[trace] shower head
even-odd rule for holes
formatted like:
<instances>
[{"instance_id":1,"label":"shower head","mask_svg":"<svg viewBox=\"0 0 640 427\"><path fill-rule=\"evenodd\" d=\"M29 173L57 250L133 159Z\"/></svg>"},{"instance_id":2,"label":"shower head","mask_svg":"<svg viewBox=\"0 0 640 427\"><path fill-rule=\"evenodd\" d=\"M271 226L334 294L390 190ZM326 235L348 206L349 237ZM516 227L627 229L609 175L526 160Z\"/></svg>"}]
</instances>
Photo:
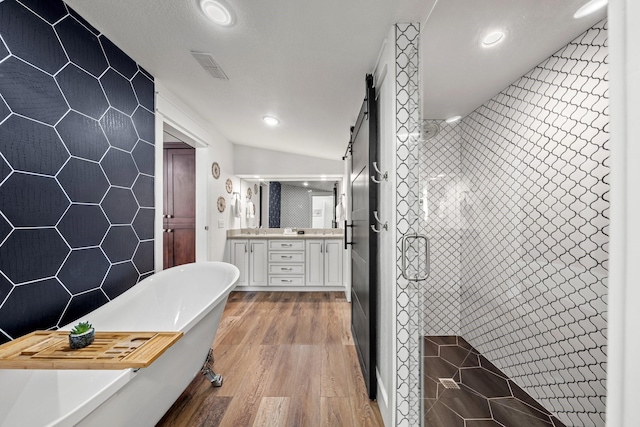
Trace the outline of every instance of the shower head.
<instances>
[{"instance_id":1,"label":"shower head","mask_svg":"<svg viewBox=\"0 0 640 427\"><path fill-rule=\"evenodd\" d=\"M433 120L422 120L420 128L420 139L423 141L427 141L433 138L438 134L440 130L440 126L437 121Z\"/></svg>"}]
</instances>

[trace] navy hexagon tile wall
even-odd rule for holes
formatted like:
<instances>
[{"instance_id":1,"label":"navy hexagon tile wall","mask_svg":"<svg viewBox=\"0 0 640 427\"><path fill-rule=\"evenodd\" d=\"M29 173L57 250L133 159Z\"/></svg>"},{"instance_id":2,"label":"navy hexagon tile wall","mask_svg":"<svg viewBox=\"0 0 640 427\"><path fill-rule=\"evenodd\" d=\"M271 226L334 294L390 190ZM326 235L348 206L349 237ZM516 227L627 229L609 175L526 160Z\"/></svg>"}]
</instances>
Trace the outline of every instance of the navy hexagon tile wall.
<instances>
[{"instance_id":1,"label":"navy hexagon tile wall","mask_svg":"<svg viewBox=\"0 0 640 427\"><path fill-rule=\"evenodd\" d=\"M154 84L152 76L61 0L0 0L0 344L36 329L52 329L76 320L125 291L153 273L154 165Z\"/></svg>"},{"instance_id":2,"label":"navy hexagon tile wall","mask_svg":"<svg viewBox=\"0 0 640 427\"><path fill-rule=\"evenodd\" d=\"M74 156L90 160L99 161L104 155L109 148L109 144L100 126L98 121L74 111L70 111L56 126L56 130L64 142L70 154ZM88 145L86 141L92 141ZM149 173L153 174L153 170Z\"/></svg>"},{"instance_id":3,"label":"navy hexagon tile wall","mask_svg":"<svg viewBox=\"0 0 640 427\"><path fill-rule=\"evenodd\" d=\"M69 153L54 128L16 115L10 115L0 128L0 150L14 169L29 172L51 175L55 175L69 157Z\"/></svg>"},{"instance_id":4,"label":"navy hexagon tile wall","mask_svg":"<svg viewBox=\"0 0 640 427\"><path fill-rule=\"evenodd\" d=\"M38 121L53 125L67 112L69 107L58 86L54 77L21 60L14 56L10 56L0 63L0 92L5 101L13 112ZM0 13L7 13L2 8ZM1 5L7 4L6 0Z\"/></svg>"},{"instance_id":5,"label":"navy hexagon tile wall","mask_svg":"<svg viewBox=\"0 0 640 427\"><path fill-rule=\"evenodd\" d=\"M0 26L3 30L2 36L5 42L10 48L12 53L27 62L49 73L53 74L68 62L67 56L55 34L52 26L16 2L4 2L0 7ZM23 32L27 27L33 35L29 37L25 37Z\"/></svg>"}]
</instances>

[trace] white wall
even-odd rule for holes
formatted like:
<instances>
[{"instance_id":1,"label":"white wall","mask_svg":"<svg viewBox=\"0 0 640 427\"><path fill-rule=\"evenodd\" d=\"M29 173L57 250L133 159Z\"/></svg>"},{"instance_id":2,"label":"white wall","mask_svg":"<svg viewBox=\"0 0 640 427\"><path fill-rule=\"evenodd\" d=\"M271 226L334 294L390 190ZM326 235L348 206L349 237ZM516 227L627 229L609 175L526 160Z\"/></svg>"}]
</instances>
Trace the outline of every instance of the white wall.
<instances>
[{"instance_id":1,"label":"white wall","mask_svg":"<svg viewBox=\"0 0 640 427\"><path fill-rule=\"evenodd\" d=\"M609 42L610 49L611 167L611 212L609 306L609 315L607 381L607 425L613 427L632 427L638 425L636 405L640 398L637 385L640 381L640 367L635 360L640 351L637 329L640 324L640 287L637 282L640 275L640 222L640 199L637 194L640 183L640 145L637 140L640 133L640 73L640 51L637 46L640 41L640 3L636 0L611 0L609 7L610 37Z\"/></svg>"},{"instance_id":2,"label":"white wall","mask_svg":"<svg viewBox=\"0 0 640 427\"><path fill-rule=\"evenodd\" d=\"M170 126L178 138L196 147L196 196L197 200L196 225L196 261L223 261L226 238L226 230L235 226L230 207L231 199L225 189L225 180L231 177L235 188L239 188L241 182L233 173L233 144L227 140L203 118L196 113L163 85L161 80L156 79L156 178L155 182L156 206L156 234L155 247L156 271L162 270L162 201L163 195L162 130L166 124ZM224 213L219 213L215 202L220 195L226 198L227 208ZM211 173L211 164L215 161L220 165L221 173L219 179L214 179ZM221 219L222 228L218 223Z\"/></svg>"},{"instance_id":3,"label":"white wall","mask_svg":"<svg viewBox=\"0 0 640 427\"><path fill-rule=\"evenodd\" d=\"M343 164L340 158L333 160L324 159L246 146L236 144L234 147L234 170L236 175L286 176L343 175ZM345 150L347 145L348 141L345 141Z\"/></svg>"},{"instance_id":4,"label":"white wall","mask_svg":"<svg viewBox=\"0 0 640 427\"><path fill-rule=\"evenodd\" d=\"M396 333L396 296L395 257L397 233L396 225L396 150L395 107L396 99L395 76L395 27L392 27L387 37L387 41L381 54L380 60L375 72L376 87L378 95L380 136L379 165L381 171L389 171L389 181L384 181L378 186L380 192L379 217L390 224L389 230L379 234L378 265L379 290L378 301L378 362L377 369L378 391L378 403L386 427L395 426Z\"/></svg>"}]
</instances>

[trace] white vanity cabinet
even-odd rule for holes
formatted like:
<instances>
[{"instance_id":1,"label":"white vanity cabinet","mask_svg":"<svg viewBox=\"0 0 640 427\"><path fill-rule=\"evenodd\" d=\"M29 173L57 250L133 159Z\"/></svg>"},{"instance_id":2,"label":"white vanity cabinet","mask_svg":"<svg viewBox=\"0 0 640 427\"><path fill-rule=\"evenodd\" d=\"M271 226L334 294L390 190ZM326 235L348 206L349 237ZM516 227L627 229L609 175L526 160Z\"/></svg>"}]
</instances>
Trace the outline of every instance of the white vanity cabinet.
<instances>
[{"instance_id":1,"label":"white vanity cabinet","mask_svg":"<svg viewBox=\"0 0 640 427\"><path fill-rule=\"evenodd\" d=\"M330 239L322 240L318 239L316 240L306 240L306 286L342 286L342 265L343 253L340 240Z\"/></svg>"},{"instance_id":2,"label":"white vanity cabinet","mask_svg":"<svg viewBox=\"0 0 640 427\"><path fill-rule=\"evenodd\" d=\"M251 289L265 287L299 290L322 287L343 288L342 272L343 252L341 239L317 238L270 238L264 237L232 238L228 239L229 259L240 271L237 287L247 287Z\"/></svg>"},{"instance_id":3,"label":"white vanity cabinet","mask_svg":"<svg viewBox=\"0 0 640 427\"><path fill-rule=\"evenodd\" d=\"M260 239L253 240L245 239L234 239L230 241L230 262L240 270L240 275L236 286L267 286L268 282L267 267L268 254L267 245L267 241Z\"/></svg>"},{"instance_id":4,"label":"white vanity cabinet","mask_svg":"<svg viewBox=\"0 0 640 427\"><path fill-rule=\"evenodd\" d=\"M304 240L269 240L269 286L305 286L304 266L305 258L305 249Z\"/></svg>"},{"instance_id":5,"label":"white vanity cabinet","mask_svg":"<svg viewBox=\"0 0 640 427\"><path fill-rule=\"evenodd\" d=\"M324 263L324 286L343 286L343 262L344 250L342 241L333 239L334 240L325 240Z\"/></svg>"},{"instance_id":6,"label":"white vanity cabinet","mask_svg":"<svg viewBox=\"0 0 640 427\"><path fill-rule=\"evenodd\" d=\"M249 240L249 286L266 286L268 283L267 264L268 266L267 257L268 252L267 247L267 241L263 240Z\"/></svg>"}]
</instances>

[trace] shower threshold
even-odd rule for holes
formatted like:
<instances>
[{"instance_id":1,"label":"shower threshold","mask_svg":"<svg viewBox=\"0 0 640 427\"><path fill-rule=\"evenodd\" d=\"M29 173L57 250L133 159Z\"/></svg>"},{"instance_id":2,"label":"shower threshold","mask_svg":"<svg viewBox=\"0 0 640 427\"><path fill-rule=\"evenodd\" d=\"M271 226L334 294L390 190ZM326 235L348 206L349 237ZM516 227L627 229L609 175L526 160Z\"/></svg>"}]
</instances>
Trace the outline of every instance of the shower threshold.
<instances>
[{"instance_id":1,"label":"shower threshold","mask_svg":"<svg viewBox=\"0 0 640 427\"><path fill-rule=\"evenodd\" d=\"M462 338L458 336L425 336L423 358L424 418L424 426L430 427L567 427L517 385ZM445 387L440 379L454 380L460 389Z\"/></svg>"}]
</instances>

